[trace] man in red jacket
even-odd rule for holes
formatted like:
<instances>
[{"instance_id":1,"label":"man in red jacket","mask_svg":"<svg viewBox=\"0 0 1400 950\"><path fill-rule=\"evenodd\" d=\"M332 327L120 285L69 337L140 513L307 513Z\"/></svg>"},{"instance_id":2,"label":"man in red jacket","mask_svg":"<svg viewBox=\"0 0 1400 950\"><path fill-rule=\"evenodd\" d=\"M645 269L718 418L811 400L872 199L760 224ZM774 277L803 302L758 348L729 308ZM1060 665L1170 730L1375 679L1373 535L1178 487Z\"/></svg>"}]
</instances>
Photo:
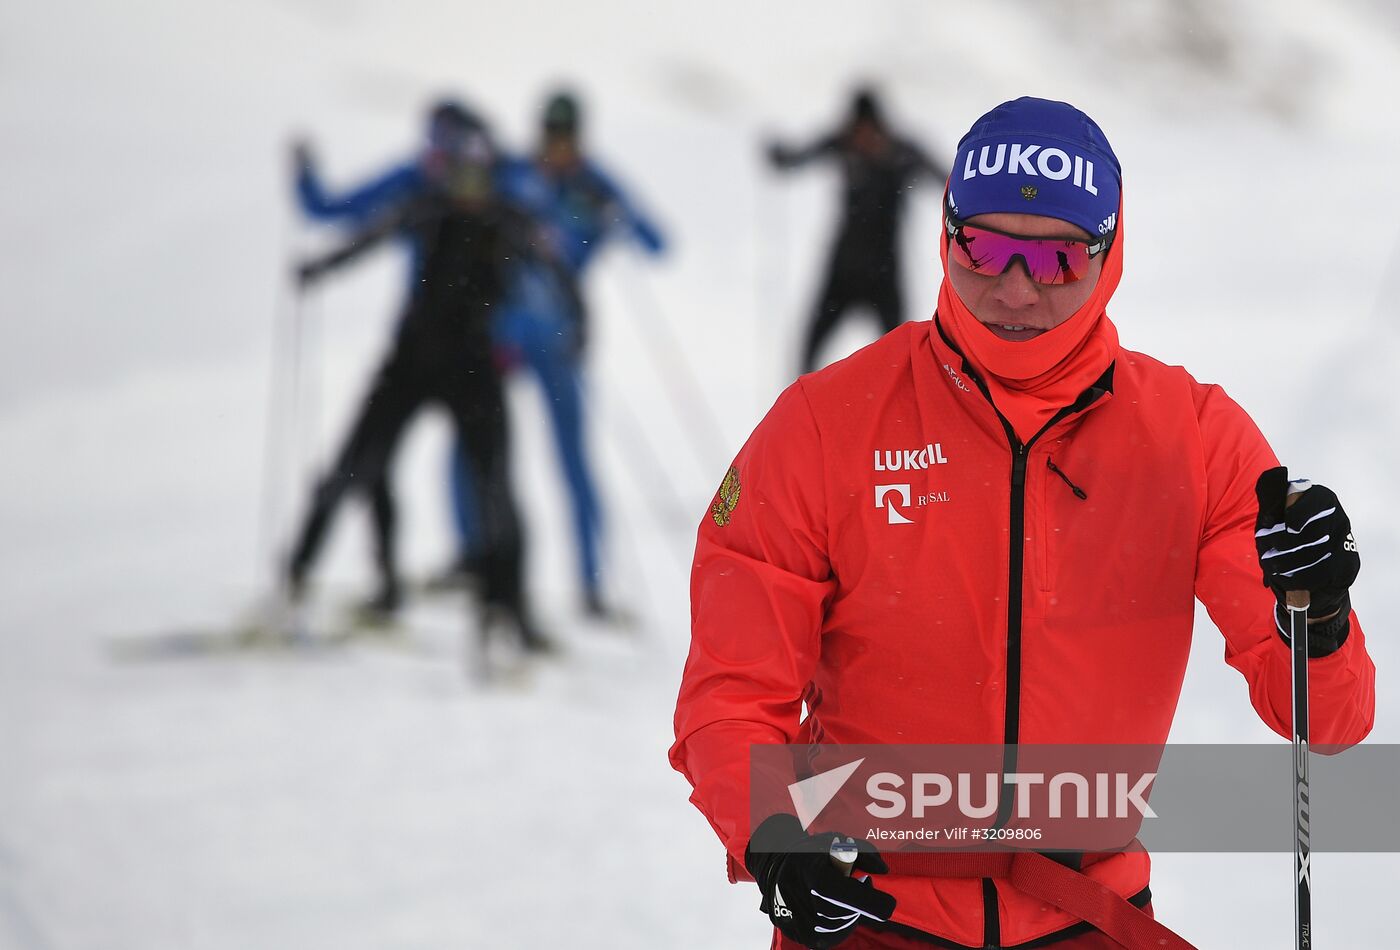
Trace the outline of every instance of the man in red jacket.
<instances>
[{"instance_id":1,"label":"man in red jacket","mask_svg":"<svg viewBox=\"0 0 1400 950\"><path fill-rule=\"evenodd\" d=\"M881 875L879 886L838 872L793 815L776 814L754 829L750 820L749 747L773 744L1110 744L1160 746L1168 735L1188 658L1195 598L1205 604L1262 720L1286 737L1290 729L1290 651L1276 609L1284 589L1310 590L1309 629L1312 737L1317 744L1352 745L1368 734L1374 718L1374 669L1346 593L1360 567L1348 520L1332 491L1312 485L1284 512L1288 479L1256 425L1221 389L1121 346L1105 308L1120 278L1124 237L1119 163L1098 125L1068 104L1023 97L981 117L959 145L944 208L944 279L934 320L902 326L871 346L788 387L742 448L699 529L692 579L693 643L679 694L671 761L695 787L692 798L726 844L731 878L754 877L776 930L773 947L1116 947L1018 868L974 875L910 867L866 849L854 867ZM1140 851L1091 856L1061 873L1084 876L1113 900L1148 907L1149 858Z\"/></svg>"}]
</instances>

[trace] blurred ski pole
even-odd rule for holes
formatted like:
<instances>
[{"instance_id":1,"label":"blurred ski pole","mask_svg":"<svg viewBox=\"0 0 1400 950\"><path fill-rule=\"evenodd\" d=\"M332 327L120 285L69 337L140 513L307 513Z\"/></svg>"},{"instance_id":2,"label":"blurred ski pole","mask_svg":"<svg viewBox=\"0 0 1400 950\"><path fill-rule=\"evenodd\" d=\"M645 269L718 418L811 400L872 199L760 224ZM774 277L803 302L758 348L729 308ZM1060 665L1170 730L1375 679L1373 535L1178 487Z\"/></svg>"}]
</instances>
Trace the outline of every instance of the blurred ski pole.
<instances>
[{"instance_id":1,"label":"blurred ski pole","mask_svg":"<svg viewBox=\"0 0 1400 950\"><path fill-rule=\"evenodd\" d=\"M279 274L269 329L261 474L256 527L253 599L237 623L233 643L242 646L265 642L269 637L301 627L293 620L283 576L284 558L282 531L287 512L286 500L290 489L289 459L293 457L289 445L297 438L297 414L302 373L301 334L304 306L302 285L289 266ZM289 226L284 233L279 261L292 260L292 243Z\"/></svg>"},{"instance_id":2,"label":"blurred ski pole","mask_svg":"<svg viewBox=\"0 0 1400 950\"><path fill-rule=\"evenodd\" d=\"M265 635L291 634L296 639L303 637L304 617L286 584L287 533L292 513L289 501L313 476L318 431L319 349L315 321L292 240L283 241L285 267L273 316L268 368L262 478L255 576L266 577L265 588L252 609L253 619L247 624Z\"/></svg>"},{"instance_id":3,"label":"blurred ski pole","mask_svg":"<svg viewBox=\"0 0 1400 950\"><path fill-rule=\"evenodd\" d=\"M634 267L618 268L620 287L626 300L626 310L631 314L652 354L663 388L687 436L687 442L702 470L717 469L730 455L717 415L684 351L644 276Z\"/></svg>"},{"instance_id":4,"label":"blurred ski pole","mask_svg":"<svg viewBox=\"0 0 1400 950\"><path fill-rule=\"evenodd\" d=\"M321 308L315 295L306 289L298 289L293 316L294 343L293 348L294 384L291 418L294 446L296 450L291 481L294 491L310 491L315 482L318 466L322 463L321 426L322 361L323 354Z\"/></svg>"},{"instance_id":5,"label":"blurred ski pole","mask_svg":"<svg viewBox=\"0 0 1400 950\"><path fill-rule=\"evenodd\" d=\"M769 391L770 379L783 387L792 381L787 361L774 358L788 352L788 347L781 345L779 327L786 324L782 290L787 286L788 258L787 194L774 183L774 173L764 167L755 173L756 242L753 251L753 263L755 274L755 333L757 345L754 377L758 405L772 402L773 393Z\"/></svg>"},{"instance_id":6,"label":"blurred ski pole","mask_svg":"<svg viewBox=\"0 0 1400 950\"><path fill-rule=\"evenodd\" d=\"M697 514L692 517L692 510L698 512L698 506L688 505L676 487L676 480L667 473L662 455L648 436L646 428L638 419L625 399L610 394L604 404L608 420L602 428L606 432L623 467L636 482L638 495L646 498L656 526L664 531L693 531ZM685 566L690 564L687 556Z\"/></svg>"},{"instance_id":7,"label":"blurred ski pole","mask_svg":"<svg viewBox=\"0 0 1400 950\"><path fill-rule=\"evenodd\" d=\"M280 531L285 513L283 503L288 491L288 444L295 436L295 423L287 409L295 409L300 375L300 349L299 344L303 291L294 273L287 267L279 277L277 298L272 313L267 370L266 403L257 543L255 549L255 577L268 577L270 590L276 590L280 581ZM280 260L291 260L291 240L287 237L282 243L284 251Z\"/></svg>"}]
</instances>

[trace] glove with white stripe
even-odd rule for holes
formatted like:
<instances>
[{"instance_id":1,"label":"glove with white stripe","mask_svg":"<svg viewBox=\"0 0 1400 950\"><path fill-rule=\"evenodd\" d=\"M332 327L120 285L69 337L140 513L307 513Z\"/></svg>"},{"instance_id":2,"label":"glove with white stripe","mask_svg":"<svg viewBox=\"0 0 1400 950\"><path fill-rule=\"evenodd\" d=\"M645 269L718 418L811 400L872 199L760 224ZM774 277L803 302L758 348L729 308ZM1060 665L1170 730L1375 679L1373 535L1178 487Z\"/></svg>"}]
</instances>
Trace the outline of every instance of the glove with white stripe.
<instances>
[{"instance_id":1,"label":"glove with white stripe","mask_svg":"<svg viewBox=\"0 0 1400 950\"><path fill-rule=\"evenodd\" d=\"M1341 647L1349 632L1350 603L1348 590L1359 573L1360 560L1349 519L1332 490L1303 480L1289 481L1284 466L1264 471L1256 485L1259 508L1255 538L1265 585L1273 590L1279 602L1274 617L1281 636L1288 641L1286 609L1283 605L1286 590L1306 590L1310 594L1308 638L1309 656L1314 658L1328 655ZM1289 504L1290 493L1297 497Z\"/></svg>"},{"instance_id":2,"label":"glove with white stripe","mask_svg":"<svg viewBox=\"0 0 1400 950\"><path fill-rule=\"evenodd\" d=\"M869 920L885 922L895 909L895 898L871 885L866 875L887 873L888 866L869 842L844 839L856 853L853 864L839 864L831 844L841 836L831 833L807 835L796 817L785 813L768 817L757 827L745 852L745 865L758 883L762 894L760 910L767 914L780 933L810 949L821 950L837 946L854 932L858 923Z\"/></svg>"}]
</instances>

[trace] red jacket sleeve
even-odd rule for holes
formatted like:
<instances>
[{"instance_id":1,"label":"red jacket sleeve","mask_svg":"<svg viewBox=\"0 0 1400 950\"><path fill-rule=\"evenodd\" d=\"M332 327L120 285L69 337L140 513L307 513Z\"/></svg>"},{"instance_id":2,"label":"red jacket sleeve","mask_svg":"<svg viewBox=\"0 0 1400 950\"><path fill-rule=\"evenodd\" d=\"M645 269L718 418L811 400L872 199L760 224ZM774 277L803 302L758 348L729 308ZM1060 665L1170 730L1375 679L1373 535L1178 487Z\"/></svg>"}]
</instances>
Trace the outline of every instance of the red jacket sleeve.
<instances>
[{"instance_id":1,"label":"red jacket sleeve","mask_svg":"<svg viewBox=\"0 0 1400 950\"><path fill-rule=\"evenodd\" d=\"M1245 676L1255 710L1268 726L1285 737L1291 737L1291 653L1275 627L1273 593L1263 585L1253 536L1258 509L1254 486L1259 474L1279 463L1249 416L1217 386L1201 387L1196 397L1206 469L1208 500L1197 565L1194 591L1226 638L1226 661ZM1310 721L1311 743L1346 747L1363 740L1374 724L1374 666L1366 650L1364 633L1353 611L1349 636L1336 653L1309 661Z\"/></svg>"},{"instance_id":2,"label":"red jacket sleeve","mask_svg":"<svg viewBox=\"0 0 1400 950\"><path fill-rule=\"evenodd\" d=\"M699 529L691 579L692 641L681 684L674 721L676 739L669 760L693 785L692 802L705 814L731 855L730 877L742 876L742 857L749 835L749 747L753 744L781 744L795 741L801 714L802 697L818 661L823 617L835 584L828 559L823 455L819 433L799 380L782 394L741 450Z\"/></svg>"}]
</instances>

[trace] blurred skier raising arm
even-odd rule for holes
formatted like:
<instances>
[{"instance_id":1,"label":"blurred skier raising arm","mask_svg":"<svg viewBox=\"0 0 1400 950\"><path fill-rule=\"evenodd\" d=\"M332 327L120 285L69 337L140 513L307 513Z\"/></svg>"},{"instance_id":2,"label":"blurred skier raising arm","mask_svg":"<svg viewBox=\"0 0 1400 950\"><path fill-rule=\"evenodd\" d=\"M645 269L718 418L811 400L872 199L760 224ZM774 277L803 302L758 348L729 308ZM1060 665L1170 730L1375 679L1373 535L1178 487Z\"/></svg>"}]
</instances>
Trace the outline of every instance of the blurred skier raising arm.
<instances>
[{"instance_id":1,"label":"blurred skier raising arm","mask_svg":"<svg viewBox=\"0 0 1400 950\"><path fill-rule=\"evenodd\" d=\"M768 144L767 157L775 168L788 171L818 160L833 160L840 164L844 184L841 219L834 237L823 283L806 335L801 358L801 372L814 370L820 348L849 309L863 305L872 311L883 333L895 329L904 319L899 227L907 193L918 180L941 183L947 178L948 170L927 156L919 146L890 128L874 90L858 89L853 98L849 117L841 128L804 147L793 149L776 142Z\"/></svg>"}]
</instances>

